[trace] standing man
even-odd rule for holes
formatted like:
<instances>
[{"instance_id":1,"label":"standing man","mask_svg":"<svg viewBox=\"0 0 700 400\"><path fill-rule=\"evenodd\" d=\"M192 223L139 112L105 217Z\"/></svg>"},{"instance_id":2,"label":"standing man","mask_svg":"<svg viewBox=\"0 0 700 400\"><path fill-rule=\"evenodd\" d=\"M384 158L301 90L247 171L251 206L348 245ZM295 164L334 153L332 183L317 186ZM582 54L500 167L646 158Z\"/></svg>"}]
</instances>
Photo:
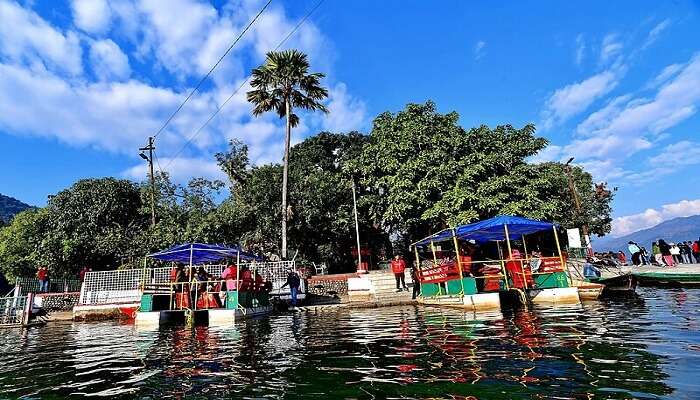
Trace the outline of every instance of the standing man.
<instances>
[{"instance_id":1,"label":"standing man","mask_svg":"<svg viewBox=\"0 0 700 400\"><path fill-rule=\"evenodd\" d=\"M46 266L40 266L37 272L36 276L39 282L39 292L42 293L47 293L49 290L49 274L48 270Z\"/></svg>"},{"instance_id":2,"label":"standing man","mask_svg":"<svg viewBox=\"0 0 700 400\"><path fill-rule=\"evenodd\" d=\"M695 241L692 243L691 250L693 255L696 263L700 263L700 241Z\"/></svg>"},{"instance_id":3,"label":"standing man","mask_svg":"<svg viewBox=\"0 0 700 400\"><path fill-rule=\"evenodd\" d=\"M405 283L405 274L404 274L406 266L405 262L402 257L398 254L396 254L391 262L391 269L395 276L396 282L396 292L399 292L403 290L407 291L408 289Z\"/></svg>"},{"instance_id":4,"label":"standing man","mask_svg":"<svg viewBox=\"0 0 700 400\"><path fill-rule=\"evenodd\" d=\"M415 300L420 293L421 286L420 281L420 271L418 266L414 262L413 266L411 270L411 275L413 284L413 288L412 299Z\"/></svg>"},{"instance_id":5,"label":"standing man","mask_svg":"<svg viewBox=\"0 0 700 400\"><path fill-rule=\"evenodd\" d=\"M282 288L286 286L290 286L291 302L291 306L296 306L297 302L297 297L300 285L300 279L293 269L290 269L288 272L287 280L282 286Z\"/></svg>"}]
</instances>

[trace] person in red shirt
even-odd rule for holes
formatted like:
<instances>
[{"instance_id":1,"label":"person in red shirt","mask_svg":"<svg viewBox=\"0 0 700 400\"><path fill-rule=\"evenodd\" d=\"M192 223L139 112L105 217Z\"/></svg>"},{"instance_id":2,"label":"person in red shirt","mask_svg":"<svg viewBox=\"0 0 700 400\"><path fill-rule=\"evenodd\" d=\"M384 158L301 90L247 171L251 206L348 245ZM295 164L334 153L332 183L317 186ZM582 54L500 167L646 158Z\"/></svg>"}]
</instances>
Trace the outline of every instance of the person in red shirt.
<instances>
[{"instance_id":1,"label":"person in red shirt","mask_svg":"<svg viewBox=\"0 0 700 400\"><path fill-rule=\"evenodd\" d=\"M47 293L49 290L49 274L48 270L46 266L41 266L38 270L36 276L39 282L39 292L42 293Z\"/></svg>"},{"instance_id":2,"label":"person in red shirt","mask_svg":"<svg viewBox=\"0 0 700 400\"><path fill-rule=\"evenodd\" d=\"M391 269L395 276L396 282L396 291L399 292L403 289L403 290L407 291L408 289L405 283L405 274L404 274L406 266L405 262L400 255L397 254L391 262Z\"/></svg>"}]
</instances>

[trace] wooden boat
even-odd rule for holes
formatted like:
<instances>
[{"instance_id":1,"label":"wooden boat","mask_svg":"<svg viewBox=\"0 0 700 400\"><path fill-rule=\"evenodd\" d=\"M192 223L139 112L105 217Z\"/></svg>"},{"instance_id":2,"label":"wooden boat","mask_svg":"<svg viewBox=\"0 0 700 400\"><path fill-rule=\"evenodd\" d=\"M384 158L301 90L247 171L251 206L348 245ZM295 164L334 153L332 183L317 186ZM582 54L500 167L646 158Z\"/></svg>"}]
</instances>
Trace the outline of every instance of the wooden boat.
<instances>
[{"instance_id":1,"label":"wooden boat","mask_svg":"<svg viewBox=\"0 0 700 400\"><path fill-rule=\"evenodd\" d=\"M634 293L636 289L638 281L634 274L628 272L620 275L607 278L600 278L596 280L591 281L602 284L605 286L604 294L609 295Z\"/></svg>"},{"instance_id":2,"label":"wooden boat","mask_svg":"<svg viewBox=\"0 0 700 400\"><path fill-rule=\"evenodd\" d=\"M600 273L600 277L586 277L583 272L583 266L584 262L581 260L568 260L567 265L569 276L572 282L579 282L582 285L586 285L595 284L603 286L601 290L601 295L627 295L635 292L637 284L637 279L632 273L619 267L603 266L595 265ZM575 283L573 285L580 286Z\"/></svg>"},{"instance_id":3,"label":"wooden boat","mask_svg":"<svg viewBox=\"0 0 700 400\"><path fill-rule=\"evenodd\" d=\"M598 283L588 282L577 280L572 280L571 285L578 289L579 297L582 301L593 300L597 300L602 294L605 288L605 285Z\"/></svg>"},{"instance_id":4,"label":"wooden boat","mask_svg":"<svg viewBox=\"0 0 700 400\"><path fill-rule=\"evenodd\" d=\"M645 286L658 286L681 287L689 286L694 287L700 286L700 273L682 272L669 271L665 270L664 271L654 272L638 272L634 273L634 277L639 281L640 285Z\"/></svg>"}]
</instances>

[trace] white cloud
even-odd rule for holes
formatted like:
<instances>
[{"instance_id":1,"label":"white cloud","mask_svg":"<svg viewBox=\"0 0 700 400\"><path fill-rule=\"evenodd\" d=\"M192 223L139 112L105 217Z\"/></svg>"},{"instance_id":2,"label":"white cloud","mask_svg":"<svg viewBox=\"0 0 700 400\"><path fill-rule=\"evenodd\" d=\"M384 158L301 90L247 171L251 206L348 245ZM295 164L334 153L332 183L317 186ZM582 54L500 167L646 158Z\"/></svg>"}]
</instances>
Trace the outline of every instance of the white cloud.
<instances>
[{"instance_id":1,"label":"white cloud","mask_svg":"<svg viewBox=\"0 0 700 400\"><path fill-rule=\"evenodd\" d=\"M554 161L558 161L564 156L562 153L563 148L561 146L553 145L549 145L544 149L539 152L534 156L527 160L532 163L538 163Z\"/></svg>"},{"instance_id":2,"label":"white cloud","mask_svg":"<svg viewBox=\"0 0 700 400\"><path fill-rule=\"evenodd\" d=\"M647 86L649 88L656 88L662 84L666 83L670 79L676 76L685 66L685 64L673 64L669 65L662 70Z\"/></svg>"},{"instance_id":3,"label":"white cloud","mask_svg":"<svg viewBox=\"0 0 700 400\"><path fill-rule=\"evenodd\" d=\"M620 72L611 70L607 70L598 74L592 76L582 81L568 85L555 91L547 101L544 110L542 114L543 120L542 124L544 129L549 129L584 111L596 100L607 94L618 85Z\"/></svg>"},{"instance_id":4,"label":"white cloud","mask_svg":"<svg viewBox=\"0 0 700 400\"><path fill-rule=\"evenodd\" d=\"M71 4L74 20L74 24L85 32L97 34L105 32L111 23L111 10L106 0L72 0Z\"/></svg>"},{"instance_id":5,"label":"white cloud","mask_svg":"<svg viewBox=\"0 0 700 400\"><path fill-rule=\"evenodd\" d=\"M37 64L72 75L82 74L82 66L81 59L82 53L78 36L72 31L64 33L50 25L34 12L23 8L13 2L0 0L0 50L12 63L28 65L37 70Z\"/></svg>"},{"instance_id":6,"label":"white cloud","mask_svg":"<svg viewBox=\"0 0 700 400\"><path fill-rule=\"evenodd\" d=\"M600 172L593 175L598 179L614 177L628 184L641 185L678 171L681 167L695 163L697 156L686 157L686 154L696 154L692 143L682 142L670 145L659 154L646 161L646 167L638 168L644 164L644 159L635 161L636 171L626 170L621 167L632 156L643 150L648 150L669 138L667 131L696 113L697 105L700 101L700 53L692 57L687 63L668 65L656 80L661 83L653 97L649 98L627 95L615 97L603 107L590 115L578 125L575 131L577 138L564 147L563 154L575 156L579 160L591 165ZM685 146L689 146L682 157L673 157L675 151ZM603 164L605 168L595 168Z\"/></svg>"},{"instance_id":7,"label":"white cloud","mask_svg":"<svg viewBox=\"0 0 700 400\"><path fill-rule=\"evenodd\" d=\"M601 47L600 56L600 63L604 65L610 62L618 55L619 55L623 48L622 44L618 39L617 35L613 34L609 34L604 37Z\"/></svg>"},{"instance_id":8,"label":"white cloud","mask_svg":"<svg viewBox=\"0 0 700 400\"><path fill-rule=\"evenodd\" d=\"M131 73L128 57L122 51L117 44L110 39L96 41L91 44L90 53L90 59L92 67L96 75L102 80L116 79L121 80L128 78Z\"/></svg>"},{"instance_id":9,"label":"white cloud","mask_svg":"<svg viewBox=\"0 0 700 400\"><path fill-rule=\"evenodd\" d=\"M330 100L328 104L329 114L323 116L322 125L322 129L334 132L346 132L354 130L360 130L366 122L366 107L364 102L350 95L345 84L341 82L335 85L329 92L329 98Z\"/></svg>"},{"instance_id":10,"label":"white cloud","mask_svg":"<svg viewBox=\"0 0 700 400\"><path fill-rule=\"evenodd\" d=\"M166 89L154 88L139 82L79 84L71 84L53 75L34 73L16 66L0 64L0 109L4 110L0 115L0 128L8 132L55 138L74 146L92 146L118 153L131 153L136 146L141 145L144 138L155 131L168 111L174 109L180 95Z\"/></svg>"},{"instance_id":11,"label":"white cloud","mask_svg":"<svg viewBox=\"0 0 700 400\"><path fill-rule=\"evenodd\" d=\"M201 177L213 180L216 179L225 181L227 178L213 158L209 159L179 157L177 158L159 158L160 166L167 170L173 182L182 183L186 183L193 177ZM122 176L138 181L144 181L148 176L148 168L147 163L143 162L133 166L122 172Z\"/></svg>"},{"instance_id":12,"label":"white cloud","mask_svg":"<svg viewBox=\"0 0 700 400\"><path fill-rule=\"evenodd\" d=\"M585 40L583 34L579 34L576 38L576 49L575 53L574 58L576 65L581 65L583 61L585 55L586 45Z\"/></svg>"},{"instance_id":13,"label":"white cloud","mask_svg":"<svg viewBox=\"0 0 700 400\"><path fill-rule=\"evenodd\" d=\"M637 137L652 134L658 134L688 118L695 113L696 102L700 102L700 55L695 55L673 79L669 81L660 88L653 99L633 98L623 105L621 101L611 103L611 107L601 110L602 114L593 114L595 121L586 120L580 126L580 131L586 131L591 135L599 138L620 137ZM627 97L617 99L627 100Z\"/></svg>"},{"instance_id":14,"label":"white cloud","mask_svg":"<svg viewBox=\"0 0 700 400\"><path fill-rule=\"evenodd\" d=\"M643 50L652 44L657 40L661 33L669 27L671 23L669 19L665 19L665 20L656 25L649 33L645 42L642 47Z\"/></svg>"},{"instance_id":15,"label":"white cloud","mask_svg":"<svg viewBox=\"0 0 700 400\"><path fill-rule=\"evenodd\" d=\"M615 218L612 224L612 230L611 234L614 236L623 236L629 233L652 227L662 222L673 218L690 216L700 214L700 199L695 200L685 200L675 203L663 205L660 209L648 209L641 213Z\"/></svg>"},{"instance_id":16,"label":"white cloud","mask_svg":"<svg viewBox=\"0 0 700 400\"><path fill-rule=\"evenodd\" d=\"M228 2L217 8L208 2L189 0L170 0L166 6L155 0L110 0L108 4L76 1L72 5L74 25L86 33L62 30L46 22L28 7L0 0L0 110L0 132L56 139L71 146L85 147L132 156L137 164L136 149L144 144L146 137L155 133L192 89L183 83L197 82L219 58L263 5L262 1ZM251 66L263 62L265 53L274 49L299 21L288 18L282 5L272 4L216 69L208 82L202 86L157 138L156 147L162 166L184 181L185 176L213 176L220 171L213 161L213 153L223 149L228 139L235 137L249 144L251 160L256 164L281 161L284 134L283 123L274 113L251 119L251 106L246 100L247 85L237 93L215 119L186 146L187 141L213 112L244 81ZM344 83L328 78L323 81L332 91L328 106L333 114L326 118L317 113L301 113L302 120L292 133L294 144L319 128L358 129L365 121L365 103L350 94ZM334 48L314 23L308 19L282 47L297 48L309 55L313 70L333 75ZM83 72L80 40L88 46L89 75ZM137 70L142 82L133 77L130 60L142 66ZM136 169L131 176L143 177L142 170ZM107 33L113 34L112 38L100 37Z\"/></svg>"},{"instance_id":17,"label":"white cloud","mask_svg":"<svg viewBox=\"0 0 700 400\"><path fill-rule=\"evenodd\" d=\"M478 60L482 58L485 52L486 42L481 40L475 44L474 49L474 60Z\"/></svg>"},{"instance_id":18,"label":"white cloud","mask_svg":"<svg viewBox=\"0 0 700 400\"><path fill-rule=\"evenodd\" d=\"M699 164L700 162L700 142L695 142L687 140L683 140L667 146L657 155L649 159L650 164L655 165L660 165L677 168L683 166Z\"/></svg>"}]
</instances>

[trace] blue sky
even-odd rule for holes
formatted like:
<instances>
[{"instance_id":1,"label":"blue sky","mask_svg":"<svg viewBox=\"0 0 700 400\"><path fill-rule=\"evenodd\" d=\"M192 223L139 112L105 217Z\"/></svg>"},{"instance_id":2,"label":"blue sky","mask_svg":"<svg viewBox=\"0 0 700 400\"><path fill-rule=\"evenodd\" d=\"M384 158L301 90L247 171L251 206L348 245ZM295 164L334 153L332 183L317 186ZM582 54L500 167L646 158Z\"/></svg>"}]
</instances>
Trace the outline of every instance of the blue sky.
<instances>
[{"instance_id":1,"label":"blue sky","mask_svg":"<svg viewBox=\"0 0 700 400\"><path fill-rule=\"evenodd\" d=\"M463 126L534 123L552 145L533 160L562 160L572 156L599 180L620 188L614 206L614 234L623 234L676 216L700 214L700 115L700 2L607 1L573 2L506 2L500 4L453 1L353 1L326 0L286 45L309 53L314 69L327 74L329 116L305 115L294 136L297 141L320 130L368 132L373 117L384 111L398 111L408 102L435 101L442 112L459 111ZM36 205L44 205L48 196L85 177L110 176L145 179L145 165L136 151L152 135L265 2L259 1L233 1L153 0L23 1L0 0L0 172L0 192ZM242 90L188 147L185 142L231 92L317 1L274 1L217 70L156 141L159 166L181 182L192 176L222 177L212 158L234 136L248 142L255 163L280 160L283 134L281 122L273 115L252 119Z\"/></svg>"}]
</instances>

